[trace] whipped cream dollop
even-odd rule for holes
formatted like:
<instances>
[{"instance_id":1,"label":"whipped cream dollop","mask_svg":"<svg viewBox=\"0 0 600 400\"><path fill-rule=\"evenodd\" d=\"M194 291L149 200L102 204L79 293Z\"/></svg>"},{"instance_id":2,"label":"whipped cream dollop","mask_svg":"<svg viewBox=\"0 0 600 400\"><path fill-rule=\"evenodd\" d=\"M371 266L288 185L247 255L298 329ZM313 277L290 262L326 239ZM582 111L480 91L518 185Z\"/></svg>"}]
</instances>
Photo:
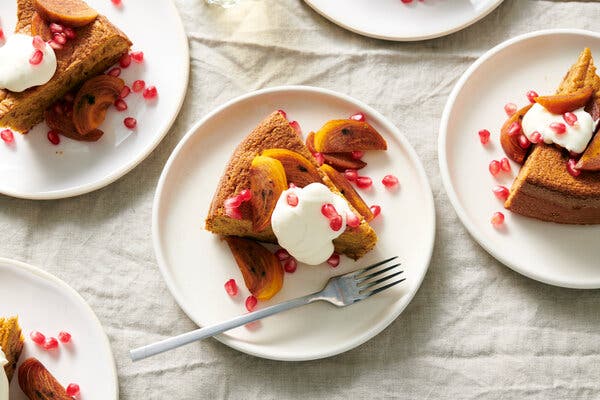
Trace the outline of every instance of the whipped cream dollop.
<instances>
[{"instance_id":1,"label":"whipped cream dollop","mask_svg":"<svg viewBox=\"0 0 600 400\"><path fill-rule=\"evenodd\" d=\"M46 42L42 51L43 55L42 61L36 65L31 65L30 60L35 50L33 46L33 39L30 35L17 34L10 36L3 47L0 47L0 89L7 89L14 92L21 92L29 88L47 83L54 76L57 66L57 60L53 49Z\"/></svg>"},{"instance_id":2,"label":"whipped cream dollop","mask_svg":"<svg viewBox=\"0 0 600 400\"><path fill-rule=\"evenodd\" d=\"M577 118L577 122L572 126L566 123L562 115L553 114L541 105L536 102L522 119L522 130L526 137L531 141L533 133L537 131L541 134L543 141L548 144L553 143L575 153L580 153L584 152L593 135L595 125L591 115L581 108L572 112ZM558 133L549 126L553 123L563 123L566 127L566 132L561 134Z\"/></svg>"},{"instance_id":3,"label":"whipped cream dollop","mask_svg":"<svg viewBox=\"0 0 600 400\"><path fill-rule=\"evenodd\" d=\"M9 363L4 353L0 345L0 400L9 400L9 384L8 379L4 370L4 366Z\"/></svg>"},{"instance_id":4,"label":"whipped cream dollop","mask_svg":"<svg viewBox=\"0 0 600 400\"><path fill-rule=\"evenodd\" d=\"M271 218L271 225L280 246L284 248L295 258L299 261L311 265L317 265L327 261L334 251L334 246L332 241L343 233L346 227L346 215L351 212L345 199L334 193L326 186L320 183L312 183L303 188L291 188L283 192L279 198ZM324 204L332 204L342 219L342 224L340 229L336 231L330 227L330 220L321 212ZM288 201L288 195L297 196L297 205L291 205Z\"/></svg>"}]
</instances>

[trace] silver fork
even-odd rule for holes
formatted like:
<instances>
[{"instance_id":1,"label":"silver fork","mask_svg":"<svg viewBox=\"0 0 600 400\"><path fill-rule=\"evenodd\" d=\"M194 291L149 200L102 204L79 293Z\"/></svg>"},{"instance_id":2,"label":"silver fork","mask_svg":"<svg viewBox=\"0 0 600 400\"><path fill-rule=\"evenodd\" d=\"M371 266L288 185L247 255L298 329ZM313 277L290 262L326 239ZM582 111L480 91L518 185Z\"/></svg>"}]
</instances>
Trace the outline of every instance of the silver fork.
<instances>
[{"instance_id":1,"label":"silver fork","mask_svg":"<svg viewBox=\"0 0 600 400\"><path fill-rule=\"evenodd\" d=\"M403 282L406 278L401 278L388 282L404 272L399 269L400 263L383 267L397 258L397 256L376 263L362 269L331 278L321 291L242 315L215 325L202 328L135 349L130 351L130 357L134 362L200 340L219 334L226 331L278 313L318 301L325 301L339 307L347 306L365 299Z\"/></svg>"}]
</instances>

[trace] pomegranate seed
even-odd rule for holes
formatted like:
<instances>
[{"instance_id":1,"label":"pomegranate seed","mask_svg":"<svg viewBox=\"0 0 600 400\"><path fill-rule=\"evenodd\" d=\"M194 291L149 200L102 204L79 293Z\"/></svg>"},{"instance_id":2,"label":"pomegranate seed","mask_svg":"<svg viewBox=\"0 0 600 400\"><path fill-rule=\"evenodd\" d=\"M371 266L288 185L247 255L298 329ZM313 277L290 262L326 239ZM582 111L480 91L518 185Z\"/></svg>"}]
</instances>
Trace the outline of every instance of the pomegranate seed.
<instances>
[{"instance_id":1,"label":"pomegranate seed","mask_svg":"<svg viewBox=\"0 0 600 400\"><path fill-rule=\"evenodd\" d=\"M246 309L250 312L254 310L258 302L255 296L251 295L246 298L245 303Z\"/></svg>"},{"instance_id":2,"label":"pomegranate seed","mask_svg":"<svg viewBox=\"0 0 600 400\"><path fill-rule=\"evenodd\" d=\"M112 77L116 77L120 76L122 69L118 67L115 67L111 69L107 72L107 75L114 76Z\"/></svg>"},{"instance_id":3,"label":"pomegranate seed","mask_svg":"<svg viewBox=\"0 0 600 400\"><path fill-rule=\"evenodd\" d=\"M564 123L553 122L555 123L551 123L549 127L557 134L564 134L566 131L566 127Z\"/></svg>"},{"instance_id":4,"label":"pomegranate seed","mask_svg":"<svg viewBox=\"0 0 600 400\"><path fill-rule=\"evenodd\" d=\"M4 142L9 144L13 142L14 140L14 135L12 131L8 129L7 129L0 131L0 137Z\"/></svg>"},{"instance_id":5,"label":"pomegranate seed","mask_svg":"<svg viewBox=\"0 0 600 400\"><path fill-rule=\"evenodd\" d=\"M351 153L351 157L356 160L360 160L364 155L364 152L362 151L352 151Z\"/></svg>"},{"instance_id":6,"label":"pomegranate seed","mask_svg":"<svg viewBox=\"0 0 600 400\"><path fill-rule=\"evenodd\" d=\"M80 392L80 388L78 384L77 384L72 383L67 386L66 391L67 396L71 396L72 397L77 396Z\"/></svg>"},{"instance_id":7,"label":"pomegranate seed","mask_svg":"<svg viewBox=\"0 0 600 400\"><path fill-rule=\"evenodd\" d=\"M362 122L366 121L366 117L364 113L360 112L359 112L355 114L354 114L349 117L349 119Z\"/></svg>"},{"instance_id":8,"label":"pomegranate seed","mask_svg":"<svg viewBox=\"0 0 600 400\"><path fill-rule=\"evenodd\" d=\"M33 331L30 333L30 337L33 342L39 345L43 345L45 341L45 335L38 331Z\"/></svg>"},{"instance_id":9,"label":"pomegranate seed","mask_svg":"<svg viewBox=\"0 0 600 400\"><path fill-rule=\"evenodd\" d=\"M129 86L125 85L119 95L120 98L123 99L127 97L131 92L131 90Z\"/></svg>"},{"instance_id":10,"label":"pomegranate seed","mask_svg":"<svg viewBox=\"0 0 600 400\"><path fill-rule=\"evenodd\" d=\"M360 188L368 188L372 186L372 180L370 177L362 176L358 176L355 181L356 185Z\"/></svg>"},{"instance_id":11,"label":"pomegranate seed","mask_svg":"<svg viewBox=\"0 0 600 400\"><path fill-rule=\"evenodd\" d=\"M38 50L43 51L45 50L45 47L46 45L44 41L40 36L37 35L33 37L32 43L33 47Z\"/></svg>"},{"instance_id":12,"label":"pomegranate seed","mask_svg":"<svg viewBox=\"0 0 600 400\"><path fill-rule=\"evenodd\" d=\"M55 33L53 36L53 41L61 45L65 45L67 41L66 35L63 33Z\"/></svg>"},{"instance_id":13,"label":"pomegranate seed","mask_svg":"<svg viewBox=\"0 0 600 400\"><path fill-rule=\"evenodd\" d=\"M241 197L242 202L245 202L251 200L252 196L252 193L250 189L244 189L239 193L240 199Z\"/></svg>"},{"instance_id":14,"label":"pomegranate seed","mask_svg":"<svg viewBox=\"0 0 600 400\"><path fill-rule=\"evenodd\" d=\"M287 204L291 206L291 207L295 207L297 206L299 201L298 196L294 193L288 193L286 197Z\"/></svg>"},{"instance_id":15,"label":"pomegranate seed","mask_svg":"<svg viewBox=\"0 0 600 400\"><path fill-rule=\"evenodd\" d=\"M124 125L129 129L135 129L137 125L137 121L135 118L131 117L128 117L124 119Z\"/></svg>"},{"instance_id":16,"label":"pomegranate seed","mask_svg":"<svg viewBox=\"0 0 600 400\"><path fill-rule=\"evenodd\" d=\"M52 40L48 42L48 43L53 50L61 50L63 49L63 45L60 44L53 40Z\"/></svg>"},{"instance_id":17,"label":"pomegranate seed","mask_svg":"<svg viewBox=\"0 0 600 400\"><path fill-rule=\"evenodd\" d=\"M576 168L577 160L573 159L569 159L567 163L567 170L571 176L572 175L573 177L577 177L581 174L581 170L580 170Z\"/></svg>"},{"instance_id":18,"label":"pomegranate seed","mask_svg":"<svg viewBox=\"0 0 600 400\"><path fill-rule=\"evenodd\" d=\"M119 111L122 111L127 110L128 107L126 102L122 99L120 98L116 100L114 104L115 108Z\"/></svg>"},{"instance_id":19,"label":"pomegranate seed","mask_svg":"<svg viewBox=\"0 0 600 400\"><path fill-rule=\"evenodd\" d=\"M504 223L505 217L503 213L501 212L495 212L492 217L491 220L492 225L495 227L499 227Z\"/></svg>"},{"instance_id":20,"label":"pomegranate seed","mask_svg":"<svg viewBox=\"0 0 600 400\"><path fill-rule=\"evenodd\" d=\"M298 122L296 121L292 121L288 124L294 129L297 134L301 136L302 135L302 131L300 126Z\"/></svg>"},{"instance_id":21,"label":"pomegranate seed","mask_svg":"<svg viewBox=\"0 0 600 400\"><path fill-rule=\"evenodd\" d=\"M143 92L143 97L148 100L150 100L156 98L158 94L157 90L155 86L148 86Z\"/></svg>"},{"instance_id":22,"label":"pomegranate seed","mask_svg":"<svg viewBox=\"0 0 600 400\"><path fill-rule=\"evenodd\" d=\"M325 162L324 157L321 153L315 153L314 156L319 166L323 165L324 163Z\"/></svg>"},{"instance_id":23,"label":"pomegranate seed","mask_svg":"<svg viewBox=\"0 0 600 400\"><path fill-rule=\"evenodd\" d=\"M511 168L508 158L505 157L500 160L500 165L502 170L506 172L508 172L512 169Z\"/></svg>"},{"instance_id":24,"label":"pomegranate seed","mask_svg":"<svg viewBox=\"0 0 600 400\"><path fill-rule=\"evenodd\" d=\"M501 168L500 163L499 161L493 160L492 160L489 165L489 170L492 175L495 176L499 173Z\"/></svg>"},{"instance_id":25,"label":"pomegranate seed","mask_svg":"<svg viewBox=\"0 0 600 400\"><path fill-rule=\"evenodd\" d=\"M225 290L229 296L236 296L238 293L238 286L235 280L236 279L229 279L224 285Z\"/></svg>"},{"instance_id":26,"label":"pomegranate seed","mask_svg":"<svg viewBox=\"0 0 600 400\"><path fill-rule=\"evenodd\" d=\"M360 220L358 216L352 212L348 212L346 216L346 222L349 227L358 227L360 224Z\"/></svg>"},{"instance_id":27,"label":"pomegranate seed","mask_svg":"<svg viewBox=\"0 0 600 400\"><path fill-rule=\"evenodd\" d=\"M521 122L515 121L509 126L508 131L509 136L514 136L520 134L522 130L522 127L520 123Z\"/></svg>"},{"instance_id":28,"label":"pomegranate seed","mask_svg":"<svg viewBox=\"0 0 600 400\"><path fill-rule=\"evenodd\" d=\"M122 0L111 0L112 4L116 6L121 6L122 4Z\"/></svg>"},{"instance_id":29,"label":"pomegranate seed","mask_svg":"<svg viewBox=\"0 0 600 400\"><path fill-rule=\"evenodd\" d=\"M279 114L281 114L286 120L287 118L287 114L284 110L280 109L278 110L277 110Z\"/></svg>"},{"instance_id":30,"label":"pomegranate seed","mask_svg":"<svg viewBox=\"0 0 600 400\"><path fill-rule=\"evenodd\" d=\"M405 4L409 4L412 3L413 0L401 0L401 2Z\"/></svg>"},{"instance_id":31,"label":"pomegranate seed","mask_svg":"<svg viewBox=\"0 0 600 400\"><path fill-rule=\"evenodd\" d=\"M242 200L240 195L239 195L228 198L224 202L224 207L227 208L237 208L242 204Z\"/></svg>"},{"instance_id":32,"label":"pomegranate seed","mask_svg":"<svg viewBox=\"0 0 600 400\"><path fill-rule=\"evenodd\" d=\"M48 130L47 136L48 140L54 145L58 145L60 143L60 139L59 132L55 130L50 130L49 132Z\"/></svg>"},{"instance_id":33,"label":"pomegranate seed","mask_svg":"<svg viewBox=\"0 0 600 400\"><path fill-rule=\"evenodd\" d=\"M327 261L327 262L331 267L335 268L339 265L340 261L340 255L334 252Z\"/></svg>"},{"instance_id":34,"label":"pomegranate seed","mask_svg":"<svg viewBox=\"0 0 600 400\"><path fill-rule=\"evenodd\" d=\"M69 27L65 27L63 32L65 35L67 39L75 39L77 36L75 30Z\"/></svg>"},{"instance_id":35,"label":"pomegranate seed","mask_svg":"<svg viewBox=\"0 0 600 400\"><path fill-rule=\"evenodd\" d=\"M278 258L279 261L283 261L286 260L290 258L290 255L288 251L282 248L281 248L276 251L275 251L274 255Z\"/></svg>"},{"instance_id":36,"label":"pomegranate seed","mask_svg":"<svg viewBox=\"0 0 600 400\"><path fill-rule=\"evenodd\" d=\"M69 333L64 331L60 331L58 335L58 340L63 343L68 343L71 341L72 335Z\"/></svg>"},{"instance_id":37,"label":"pomegranate seed","mask_svg":"<svg viewBox=\"0 0 600 400\"><path fill-rule=\"evenodd\" d=\"M130 55L132 60L137 63L142 63L144 60L144 53L141 51L137 52L131 52L131 54Z\"/></svg>"},{"instance_id":38,"label":"pomegranate seed","mask_svg":"<svg viewBox=\"0 0 600 400\"><path fill-rule=\"evenodd\" d=\"M507 187L498 185L500 186L496 186L493 190L494 195L499 199L502 200L506 200L508 197L510 193L509 189Z\"/></svg>"},{"instance_id":39,"label":"pomegranate seed","mask_svg":"<svg viewBox=\"0 0 600 400\"><path fill-rule=\"evenodd\" d=\"M387 188L393 188L397 186L399 182L398 178L396 176L392 175L386 175L382 180L382 184Z\"/></svg>"},{"instance_id":40,"label":"pomegranate seed","mask_svg":"<svg viewBox=\"0 0 600 400\"><path fill-rule=\"evenodd\" d=\"M57 339L53 337L50 337L46 339L42 345L42 347L46 350L50 350L55 349L58 347L58 343Z\"/></svg>"},{"instance_id":41,"label":"pomegranate seed","mask_svg":"<svg viewBox=\"0 0 600 400\"><path fill-rule=\"evenodd\" d=\"M61 25L56 23L50 23L49 28L52 33L62 33L64 29L65 28Z\"/></svg>"},{"instance_id":42,"label":"pomegranate seed","mask_svg":"<svg viewBox=\"0 0 600 400\"><path fill-rule=\"evenodd\" d=\"M128 53L126 53L122 55L119 61L119 65L123 68L126 68L130 66L132 60L130 54Z\"/></svg>"},{"instance_id":43,"label":"pomegranate seed","mask_svg":"<svg viewBox=\"0 0 600 400\"><path fill-rule=\"evenodd\" d=\"M32 65L38 65L42 62L43 58L43 52L39 50L35 50L32 55L30 59L29 58L29 63Z\"/></svg>"},{"instance_id":44,"label":"pomegranate seed","mask_svg":"<svg viewBox=\"0 0 600 400\"><path fill-rule=\"evenodd\" d=\"M283 267L285 271L286 272L290 273L294 273L296 271L297 267L297 261L292 256L284 261Z\"/></svg>"},{"instance_id":45,"label":"pomegranate seed","mask_svg":"<svg viewBox=\"0 0 600 400\"><path fill-rule=\"evenodd\" d=\"M569 151L570 158L579 159L581 155L581 153L578 153L573 151Z\"/></svg>"},{"instance_id":46,"label":"pomegranate seed","mask_svg":"<svg viewBox=\"0 0 600 400\"><path fill-rule=\"evenodd\" d=\"M563 116L563 118L568 125L572 126L576 125L575 124L578 120L577 116L574 113L570 112L566 112Z\"/></svg>"},{"instance_id":47,"label":"pomegranate seed","mask_svg":"<svg viewBox=\"0 0 600 400\"><path fill-rule=\"evenodd\" d=\"M514 115L517 110L517 108L516 104L512 103L507 103L504 107L504 109L506 113L509 117L513 115Z\"/></svg>"},{"instance_id":48,"label":"pomegranate seed","mask_svg":"<svg viewBox=\"0 0 600 400\"><path fill-rule=\"evenodd\" d=\"M240 220L242 219L242 215L238 207L225 207L225 214L229 217L235 219Z\"/></svg>"},{"instance_id":49,"label":"pomegranate seed","mask_svg":"<svg viewBox=\"0 0 600 400\"><path fill-rule=\"evenodd\" d=\"M530 103L535 103L535 98L539 96L538 93L532 90L531 90L527 92L526 95Z\"/></svg>"},{"instance_id":50,"label":"pomegranate seed","mask_svg":"<svg viewBox=\"0 0 600 400\"><path fill-rule=\"evenodd\" d=\"M537 131L534 131L531 135L530 139L531 143L532 143L536 144L541 142L543 138L542 139L542 135Z\"/></svg>"},{"instance_id":51,"label":"pomegranate seed","mask_svg":"<svg viewBox=\"0 0 600 400\"><path fill-rule=\"evenodd\" d=\"M370 208L370 209L373 214L373 218L377 217L381 212L381 207L377 205L372 205Z\"/></svg>"},{"instance_id":52,"label":"pomegranate seed","mask_svg":"<svg viewBox=\"0 0 600 400\"><path fill-rule=\"evenodd\" d=\"M321 208L321 212L326 218L331 219L339 215L333 204L329 203L325 203Z\"/></svg>"},{"instance_id":53,"label":"pomegranate seed","mask_svg":"<svg viewBox=\"0 0 600 400\"><path fill-rule=\"evenodd\" d=\"M5 36L4 32L2 28L0 28L0 42L4 42L5 40Z\"/></svg>"},{"instance_id":54,"label":"pomegranate seed","mask_svg":"<svg viewBox=\"0 0 600 400\"><path fill-rule=\"evenodd\" d=\"M523 135L519 135L518 140L519 146L523 149L527 149L530 147L531 143L527 137Z\"/></svg>"},{"instance_id":55,"label":"pomegranate seed","mask_svg":"<svg viewBox=\"0 0 600 400\"><path fill-rule=\"evenodd\" d=\"M138 92L142 91L145 87L145 81L141 80L135 80L132 85L132 89L134 92Z\"/></svg>"},{"instance_id":56,"label":"pomegranate seed","mask_svg":"<svg viewBox=\"0 0 600 400\"><path fill-rule=\"evenodd\" d=\"M485 129L478 131L479 139L480 137L480 142L485 145L486 144L489 142L490 138L490 134L489 130Z\"/></svg>"},{"instance_id":57,"label":"pomegranate seed","mask_svg":"<svg viewBox=\"0 0 600 400\"><path fill-rule=\"evenodd\" d=\"M348 181L355 181L358 176L358 174L357 170L351 169L347 169L344 173L345 176Z\"/></svg>"},{"instance_id":58,"label":"pomegranate seed","mask_svg":"<svg viewBox=\"0 0 600 400\"><path fill-rule=\"evenodd\" d=\"M340 215L336 215L336 216L330 219L330 223L329 225L332 230L337 232L338 231L342 228L343 222L343 220L341 216Z\"/></svg>"}]
</instances>

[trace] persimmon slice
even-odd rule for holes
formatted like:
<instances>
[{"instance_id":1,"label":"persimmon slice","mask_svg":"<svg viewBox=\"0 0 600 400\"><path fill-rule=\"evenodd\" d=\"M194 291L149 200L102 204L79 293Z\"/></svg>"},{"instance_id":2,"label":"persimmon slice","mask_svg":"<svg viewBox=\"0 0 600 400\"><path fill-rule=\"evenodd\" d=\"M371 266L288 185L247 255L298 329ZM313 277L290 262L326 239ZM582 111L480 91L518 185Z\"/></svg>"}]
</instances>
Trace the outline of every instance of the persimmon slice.
<instances>
[{"instance_id":1,"label":"persimmon slice","mask_svg":"<svg viewBox=\"0 0 600 400\"><path fill-rule=\"evenodd\" d=\"M73 123L78 133L82 135L86 135L98 128L105 118L107 110L115 101L119 96L124 86L124 82L122 79L108 75L100 75L85 82L76 95L73 108Z\"/></svg>"},{"instance_id":2,"label":"persimmon slice","mask_svg":"<svg viewBox=\"0 0 600 400\"><path fill-rule=\"evenodd\" d=\"M97 18L98 14L95 10L90 7L82 0L33 0L33 4L35 9L44 20L48 22L54 22L72 27L81 27L89 24Z\"/></svg>"},{"instance_id":3,"label":"persimmon slice","mask_svg":"<svg viewBox=\"0 0 600 400\"><path fill-rule=\"evenodd\" d=\"M567 112L571 112L587 105L590 100L593 93L592 87L585 87L574 92L567 94L562 94L550 96L540 96L535 98L535 101L552 113L561 115Z\"/></svg>"},{"instance_id":4,"label":"persimmon slice","mask_svg":"<svg viewBox=\"0 0 600 400\"><path fill-rule=\"evenodd\" d=\"M501 145L506 155L511 159L519 164L523 164L528 151L528 150L521 147L519 143L519 136L523 133L512 135L508 134L512 124L516 122L520 124L524 116L532 106L532 103L516 111L504 124L501 129L500 138Z\"/></svg>"},{"instance_id":5,"label":"persimmon slice","mask_svg":"<svg viewBox=\"0 0 600 400\"><path fill-rule=\"evenodd\" d=\"M328 153L349 153L353 151L378 150L387 150L387 145L385 139L370 125L365 122L348 119L342 120L333 120L329 121L320 129L314 134L314 147L317 152Z\"/></svg>"},{"instance_id":6,"label":"persimmon slice","mask_svg":"<svg viewBox=\"0 0 600 400\"><path fill-rule=\"evenodd\" d=\"M66 394L66 390L62 386L44 366L40 361L34 358L29 358L23 362L18 371L18 379L20 387L27 397L32 400L72 400L72 398Z\"/></svg>"}]
</instances>

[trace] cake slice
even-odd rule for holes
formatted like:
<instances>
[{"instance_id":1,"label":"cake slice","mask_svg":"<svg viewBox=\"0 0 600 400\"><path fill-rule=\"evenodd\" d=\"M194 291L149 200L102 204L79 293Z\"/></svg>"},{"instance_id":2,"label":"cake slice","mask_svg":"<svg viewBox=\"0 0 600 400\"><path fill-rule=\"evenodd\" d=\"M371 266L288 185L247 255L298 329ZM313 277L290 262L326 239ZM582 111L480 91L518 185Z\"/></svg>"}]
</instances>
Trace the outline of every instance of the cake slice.
<instances>
[{"instance_id":1,"label":"cake slice","mask_svg":"<svg viewBox=\"0 0 600 400\"><path fill-rule=\"evenodd\" d=\"M224 203L226 199L231 198L250 186L249 170L253 159L263 151L269 149L285 149L293 151L301 155L312 163L316 167L322 183L335 193L345 197L321 169L299 135L279 112L273 112L258 125L236 148L219 183L210 207L205 226L208 231L221 235L246 237L265 242L277 243L277 240L270 226L259 232L253 231L252 216L252 210L249 203L243 203L240 207L241 219L232 218L227 215ZM333 241L336 252L344 254L351 258L356 259L360 258L374 247L377 241L377 235L362 215L349 203L349 207L360 219L360 224L355 227L349 227L337 238Z\"/></svg>"},{"instance_id":2,"label":"cake slice","mask_svg":"<svg viewBox=\"0 0 600 400\"><path fill-rule=\"evenodd\" d=\"M75 30L77 37L67 42L63 49L55 51L57 58L57 71L50 81L43 85L34 87L18 93L0 89L0 127L5 127L25 134L34 126L43 121L45 110L56 101L88 79L102 73L117 61L130 48L131 43L127 36L111 23L106 17L99 15L93 22ZM17 22L15 33L32 35L32 21L35 11L32 0L17 0Z\"/></svg>"},{"instance_id":3,"label":"cake slice","mask_svg":"<svg viewBox=\"0 0 600 400\"><path fill-rule=\"evenodd\" d=\"M8 364L4 366L4 370L9 380L10 381L15 371L16 365L23 349L24 339L21 332L21 328L19 326L17 317L12 317L10 318L0 318L0 347L4 353L7 360L8 360Z\"/></svg>"},{"instance_id":4,"label":"cake slice","mask_svg":"<svg viewBox=\"0 0 600 400\"><path fill-rule=\"evenodd\" d=\"M593 171L581 171L580 175L576 177L569 173L566 166L570 156L565 150L552 145L547 145L542 143L535 146L525 162L512 186L509 196L505 203L506 208L518 214L546 221L568 224L600 224L600 173ZM558 89L557 94L568 94L588 86L593 88L593 94L590 106L600 101L600 78L597 74L590 49L586 48L564 78Z\"/></svg>"}]
</instances>

